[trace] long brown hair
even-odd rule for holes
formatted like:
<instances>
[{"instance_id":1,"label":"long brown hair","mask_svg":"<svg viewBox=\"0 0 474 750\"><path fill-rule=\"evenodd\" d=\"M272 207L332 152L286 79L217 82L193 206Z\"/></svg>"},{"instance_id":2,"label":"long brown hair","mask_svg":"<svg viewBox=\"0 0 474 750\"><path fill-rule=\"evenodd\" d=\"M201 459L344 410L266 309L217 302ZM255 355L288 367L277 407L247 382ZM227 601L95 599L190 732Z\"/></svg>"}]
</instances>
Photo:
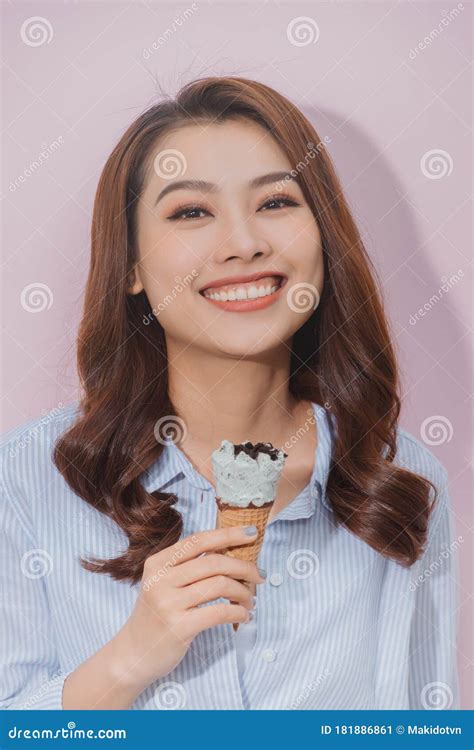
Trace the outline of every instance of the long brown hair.
<instances>
[{"instance_id":1,"label":"long brown hair","mask_svg":"<svg viewBox=\"0 0 474 750\"><path fill-rule=\"evenodd\" d=\"M154 426L161 417L179 416L168 395L167 360L164 331L152 311L144 290L138 295L127 294L127 280L137 261L136 208L158 138L184 125L247 118L268 130L295 166L303 193L318 223L323 247L325 278L319 306L293 337L289 389L296 398L327 405L335 419L334 445L327 490L335 518L379 553L407 566L419 559L426 541L432 482L394 464L400 403L397 364L373 268L348 207L326 148L317 148L317 155L307 159L308 149L321 142L313 126L294 105L276 91L260 83L237 77L208 77L185 85L174 100L167 99L148 109L133 122L116 145L103 168L95 199L91 235L91 263L78 339L78 368L82 390L81 409L75 424L58 439L54 453L54 463L74 492L95 508L114 519L128 536L129 548L115 560L80 560L86 569L136 583L141 579L145 558L178 541L184 524L175 507L176 494L156 491L148 494L139 477L159 457L165 446L155 438Z\"/></svg>"}]
</instances>

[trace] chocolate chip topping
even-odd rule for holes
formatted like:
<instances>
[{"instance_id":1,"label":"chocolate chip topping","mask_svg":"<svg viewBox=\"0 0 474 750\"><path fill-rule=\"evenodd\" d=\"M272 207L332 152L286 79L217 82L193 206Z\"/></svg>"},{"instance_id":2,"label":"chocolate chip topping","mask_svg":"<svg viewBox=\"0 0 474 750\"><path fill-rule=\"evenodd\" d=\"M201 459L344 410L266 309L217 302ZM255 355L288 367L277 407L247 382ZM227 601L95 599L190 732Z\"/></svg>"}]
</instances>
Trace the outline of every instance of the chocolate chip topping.
<instances>
[{"instance_id":1,"label":"chocolate chip topping","mask_svg":"<svg viewBox=\"0 0 474 750\"><path fill-rule=\"evenodd\" d=\"M257 459L258 453L264 453L270 456L271 460L276 460L278 457L278 450L269 442L264 443L260 442L254 445L250 441L243 444L234 444L234 456L237 456L239 452L243 451L245 453L255 460ZM288 454L284 453L285 459Z\"/></svg>"}]
</instances>

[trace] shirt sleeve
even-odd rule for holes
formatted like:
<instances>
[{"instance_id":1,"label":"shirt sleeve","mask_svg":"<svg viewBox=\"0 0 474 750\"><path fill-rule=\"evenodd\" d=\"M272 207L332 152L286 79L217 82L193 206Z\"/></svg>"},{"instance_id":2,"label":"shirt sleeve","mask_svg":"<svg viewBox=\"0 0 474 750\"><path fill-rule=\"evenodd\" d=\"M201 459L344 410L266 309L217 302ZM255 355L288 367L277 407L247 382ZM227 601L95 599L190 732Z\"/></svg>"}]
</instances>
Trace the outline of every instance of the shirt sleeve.
<instances>
[{"instance_id":1,"label":"shirt sleeve","mask_svg":"<svg viewBox=\"0 0 474 750\"><path fill-rule=\"evenodd\" d=\"M0 634L0 709L62 709L62 691L65 680L69 673L61 673L56 651L53 626L46 593L45 578L54 562L46 550L38 549L16 512L2 483L0 492Z\"/></svg>"},{"instance_id":2,"label":"shirt sleeve","mask_svg":"<svg viewBox=\"0 0 474 750\"><path fill-rule=\"evenodd\" d=\"M457 639L458 625L457 608L458 560L457 551L463 540L461 536L455 538L453 520L448 485L448 476L443 466L443 474L438 489L438 499L431 516L428 544L410 586L415 598L410 637L409 660L409 709L459 709L459 687L457 667Z\"/></svg>"}]
</instances>

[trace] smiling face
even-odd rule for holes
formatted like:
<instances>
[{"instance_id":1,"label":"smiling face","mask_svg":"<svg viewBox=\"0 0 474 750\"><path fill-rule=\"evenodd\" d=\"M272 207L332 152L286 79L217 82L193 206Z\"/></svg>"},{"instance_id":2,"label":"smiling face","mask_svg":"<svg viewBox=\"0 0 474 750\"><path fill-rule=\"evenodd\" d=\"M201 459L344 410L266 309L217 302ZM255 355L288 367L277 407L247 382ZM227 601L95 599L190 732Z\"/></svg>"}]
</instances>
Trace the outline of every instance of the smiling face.
<instances>
[{"instance_id":1,"label":"smiling face","mask_svg":"<svg viewBox=\"0 0 474 750\"><path fill-rule=\"evenodd\" d=\"M164 329L167 342L174 341L178 347L191 346L234 357L253 355L290 343L293 335L313 313L323 286L323 257L320 233L314 216L296 179L283 180L282 176L294 168L271 135L256 123L240 119L206 126L192 125L183 127L163 138L153 150L147 180L137 208L138 260L132 294L144 289L154 313ZM182 185L183 181L199 182L199 186ZM167 171L173 160L177 169ZM251 283L243 283L246 277L252 277Z\"/></svg>"}]
</instances>

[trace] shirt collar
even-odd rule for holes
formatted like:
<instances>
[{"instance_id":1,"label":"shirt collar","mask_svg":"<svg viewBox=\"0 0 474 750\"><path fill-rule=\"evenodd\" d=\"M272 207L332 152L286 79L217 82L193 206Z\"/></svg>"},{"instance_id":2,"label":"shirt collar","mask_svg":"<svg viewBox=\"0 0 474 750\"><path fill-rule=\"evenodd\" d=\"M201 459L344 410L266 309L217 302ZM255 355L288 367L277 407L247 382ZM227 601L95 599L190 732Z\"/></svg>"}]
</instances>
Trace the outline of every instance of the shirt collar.
<instances>
[{"instance_id":1,"label":"shirt collar","mask_svg":"<svg viewBox=\"0 0 474 750\"><path fill-rule=\"evenodd\" d=\"M326 488L330 465L333 434L333 416L321 405L312 402L313 411L317 426L318 442L313 471L309 486L309 491L302 492L296 500L285 507L274 520L279 519L291 519L308 517L314 513L317 500L320 499L322 503L327 509L332 510L326 495ZM204 476L200 474L180 448L173 442L172 438L167 438L161 455L149 468L143 475L143 485L148 492L159 490L166 491L166 486L179 479L186 478L190 485L203 491L213 491L214 487ZM170 486L169 492L173 491Z\"/></svg>"}]
</instances>

